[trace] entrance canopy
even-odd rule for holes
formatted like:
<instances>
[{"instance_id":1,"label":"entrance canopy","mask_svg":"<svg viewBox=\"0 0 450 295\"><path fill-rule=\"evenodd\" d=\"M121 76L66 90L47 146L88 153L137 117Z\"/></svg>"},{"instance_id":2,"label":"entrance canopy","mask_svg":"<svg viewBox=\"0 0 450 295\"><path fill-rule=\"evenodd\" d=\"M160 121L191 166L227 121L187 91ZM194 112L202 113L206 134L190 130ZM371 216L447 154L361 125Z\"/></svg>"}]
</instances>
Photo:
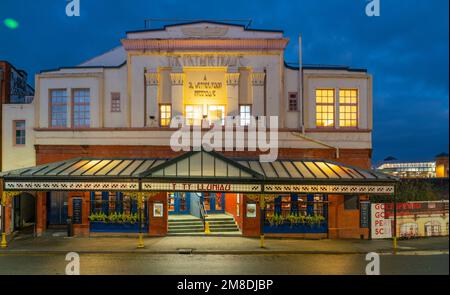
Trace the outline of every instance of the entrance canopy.
<instances>
[{"instance_id":1,"label":"entrance canopy","mask_svg":"<svg viewBox=\"0 0 450 295\"><path fill-rule=\"evenodd\" d=\"M198 191L252 193L313 193L378 194L393 194L396 178L382 173L350 166L328 160L304 159L277 160L269 163L259 162L257 158L229 158L216 152L192 151L171 159L163 158L130 159L104 158L79 158L2 173L3 189L9 191L151 191Z\"/></svg>"}]
</instances>

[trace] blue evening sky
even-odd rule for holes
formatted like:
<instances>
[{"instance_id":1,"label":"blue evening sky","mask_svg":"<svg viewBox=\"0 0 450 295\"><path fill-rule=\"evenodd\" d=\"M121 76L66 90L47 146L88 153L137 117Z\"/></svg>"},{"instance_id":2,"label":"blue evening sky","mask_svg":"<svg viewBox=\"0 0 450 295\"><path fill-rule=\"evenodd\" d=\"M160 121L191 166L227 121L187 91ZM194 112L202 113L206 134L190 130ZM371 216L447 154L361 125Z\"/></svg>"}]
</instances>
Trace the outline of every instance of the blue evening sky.
<instances>
[{"instance_id":1,"label":"blue evening sky","mask_svg":"<svg viewBox=\"0 0 450 295\"><path fill-rule=\"evenodd\" d=\"M381 16L369 18L365 14L366 0L229 0L223 1L201 0L81 0L81 16L69 18L65 13L66 0L0 0L0 60L8 60L18 68L26 70L31 76L40 70L75 65L117 46L126 31L144 28L144 18L232 19L253 19L252 28L282 29L290 40L285 56L287 62L298 62L298 33L303 36L304 64L328 64L367 68L374 77L374 130L373 134L374 162L391 155L403 160L430 160L437 154L449 150L449 56L449 0L381 0ZM16 29L9 29L3 23L6 18L14 18L21 25ZM34 86L34 79L30 77L30 83Z\"/></svg>"}]
</instances>

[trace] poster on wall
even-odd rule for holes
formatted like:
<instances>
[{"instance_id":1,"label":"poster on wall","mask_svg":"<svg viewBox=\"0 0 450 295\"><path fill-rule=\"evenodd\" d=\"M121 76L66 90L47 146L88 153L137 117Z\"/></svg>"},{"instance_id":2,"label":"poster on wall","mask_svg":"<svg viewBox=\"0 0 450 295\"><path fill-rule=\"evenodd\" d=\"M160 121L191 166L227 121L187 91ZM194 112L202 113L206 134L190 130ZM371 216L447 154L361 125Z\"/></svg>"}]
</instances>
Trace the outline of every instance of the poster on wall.
<instances>
[{"instance_id":1,"label":"poster on wall","mask_svg":"<svg viewBox=\"0 0 450 295\"><path fill-rule=\"evenodd\" d=\"M363 201L361 202L360 203L360 227L363 228L369 228L370 224L370 207L371 203L368 201Z\"/></svg>"},{"instance_id":2,"label":"poster on wall","mask_svg":"<svg viewBox=\"0 0 450 295\"><path fill-rule=\"evenodd\" d=\"M371 239L384 239L392 237L391 228L391 223L390 219L385 219L385 204L380 203L376 203L371 205Z\"/></svg>"},{"instance_id":3,"label":"poster on wall","mask_svg":"<svg viewBox=\"0 0 450 295\"><path fill-rule=\"evenodd\" d=\"M256 207L256 203L248 203L246 207L246 217L249 218L256 218L256 211L257 211Z\"/></svg>"},{"instance_id":4,"label":"poster on wall","mask_svg":"<svg viewBox=\"0 0 450 295\"><path fill-rule=\"evenodd\" d=\"M153 216L156 217L163 217L163 203L154 203L153 208Z\"/></svg>"},{"instance_id":5,"label":"poster on wall","mask_svg":"<svg viewBox=\"0 0 450 295\"><path fill-rule=\"evenodd\" d=\"M82 224L82 201L84 201L80 198L73 198L72 203L72 223L75 224Z\"/></svg>"}]
</instances>

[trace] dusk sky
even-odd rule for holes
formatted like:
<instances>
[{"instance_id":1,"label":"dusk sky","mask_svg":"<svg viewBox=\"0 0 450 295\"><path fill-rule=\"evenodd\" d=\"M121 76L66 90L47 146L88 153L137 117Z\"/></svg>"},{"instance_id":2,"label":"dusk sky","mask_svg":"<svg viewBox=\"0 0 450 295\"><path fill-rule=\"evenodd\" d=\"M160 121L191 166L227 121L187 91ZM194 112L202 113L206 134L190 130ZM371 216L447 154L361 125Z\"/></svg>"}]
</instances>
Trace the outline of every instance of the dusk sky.
<instances>
[{"instance_id":1,"label":"dusk sky","mask_svg":"<svg viewBox=\"0 0 450 295\"><path fill-rule=\"evenodd\" d=\"M449 146L449 58L449 0L381 0L381 16L369 18L365 13L366 0L237 0L218 1L136 0L81 0L81 16L69 18L65 13L66 0L0 0L0 60L7 60L18 68L26 70L31 77L30 84L34 86L33 75L41 70L75 65L118 46L126 31L144 28L144 18L228 19L252 19L252 29L283 29L290 42L284 56L287 62L298 63L298 35L302 34L305 64L347 65L352 67L367 68L374 78L373 102L374 106L373 161L378 161L390 155L402 160L429 160L441 152L448 152ZM20 24L15 30L3 24L6 18L15 19ZM160 27L164 23L155 23L153 27Z\"/></svg>"}]
</instances>

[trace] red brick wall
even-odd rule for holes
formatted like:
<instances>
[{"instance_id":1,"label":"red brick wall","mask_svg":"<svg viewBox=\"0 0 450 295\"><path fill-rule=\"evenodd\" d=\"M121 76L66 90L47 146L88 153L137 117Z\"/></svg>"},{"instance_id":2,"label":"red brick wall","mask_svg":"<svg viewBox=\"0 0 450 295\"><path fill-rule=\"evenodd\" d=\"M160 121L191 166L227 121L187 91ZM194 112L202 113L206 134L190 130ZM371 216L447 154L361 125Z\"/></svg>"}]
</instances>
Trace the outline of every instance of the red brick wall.
<instances>
[{"instance_id":1,"label":"red brick wall","mask_svg":"<svg viewBox=\"0 0 450 295\"><path fill-rule=\"evenodd\" d=\"M256 202L250 199L244 195L243 200L243 208L241 213L243 216L242 235L246 237L259 237L260 235L260 211L259 202ZM255 218L250 218L246 216L246 208L248 203L256 203L256 207L257 209Z\"/></svg>"},{"instance_id":2,"label":"red brick wall","mask_svg":"<svg viewBox=\"0 0 450 295\"><path fill-rule=\"evenodd\" d=\"M47 226L47 205L46 207L47 201L47 192L37 192L36 194L37 198L36 207L37 205L36 214L36 232L38 236L40 235L46 230Z\"/></svg>"},{"instance_id":3,"label":"red brick wall","mask_svg":"<svg viewBox=\"0 0 450 295\"><path fill-rule=\"evenodd\" d=\"M348 238L359 239L362 234L365 239L369 239L369 229L360 228L360 213L359 209L353 210L344 210L344 195L328 195L329 204L328 211L328 216L329 238L333 239L344 238ZM366 196L360 196L360 201L368 199Z\"/></svg>"},{"instance_id":4,"label":"red brick wall","mask_svg":"<svg viewBox=\"0 0 450 295\"><path fill-rule=\"evenodd\" d=\"M36 160L38 165L70 159L78 157L129 157L134 158L157 157L174 157L184 152L173 152L169 146L105 146L93 145L89 146L59 145L36 145ZM335 150L331 149L280 149L278 158L282 159L303 158L320 158L334 160L346 164L357 166L363 168L371 168L371 149L340 149L340 159L335 158ZM224 155L232 157L255 157L255 152L244 151L242 152L223 152Z\"/></svg>"},{"instance_id":5,"label":"red brick wall","mask_svg":"<svg viewBox=\"0 0 450 295\"><path fill-rule=\"evenodd\" d=\"M242 230L243 211L242 204L242 194L236 194L226 193L225 196L225 211L233 216L239 228ZM241 199L240 200L239 204L237 202L237 198ZM237 211L239 210L239 217L237 213ZM238 208L239 205L239 209Z\"/></svg>"},{"instance_id":6,"label":"red brick wall","mask_svg":"<svg viewBox=\"0 0 450 295\"><path fill-rule=\"evenodd\" d=\"M90 192L69 192L68 197L68 217L71 218L73 217L73 198L83 198L82 205L82 224L73 224L73 232L74 236L88 236L90 231L89 226L90 204Z\"/></svg>"},{"instance_id":7,"label":"red brick wall","mask_svg":"<svg viewBox=\"0 0 450 295\"><path fill-rule=\"evenodd\" d=\"M148 199L148 215L150 219L149 236L164 236L167 234L168 220L167 194L164 191L155 195ZM155 217L153 214L153 206L155 202L163 203L163 217Z\"/></svg>"}]
</instances>

